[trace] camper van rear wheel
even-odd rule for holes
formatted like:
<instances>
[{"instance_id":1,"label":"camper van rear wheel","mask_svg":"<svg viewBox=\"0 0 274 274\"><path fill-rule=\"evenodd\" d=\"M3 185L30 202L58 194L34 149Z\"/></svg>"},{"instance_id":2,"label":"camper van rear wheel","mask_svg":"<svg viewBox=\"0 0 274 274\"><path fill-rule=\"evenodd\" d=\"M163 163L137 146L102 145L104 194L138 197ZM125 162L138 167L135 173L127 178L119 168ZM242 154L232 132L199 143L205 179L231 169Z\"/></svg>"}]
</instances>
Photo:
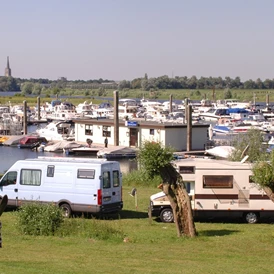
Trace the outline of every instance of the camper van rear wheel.
<instances>
[{"instance_id":1,"label":"camper van rear wheel","mask_svg":"<svg viewBox=\"0 0 274 274\"><path fill-rule=\"evenodd\" d=\"M71 209L69 205L65 203L63 204L61 204L60 207L63 211L63 216L69 218L71 215Z\"/></svg>"},{"instance_id":2,"label":"camper van rear wheel","mask_svg":"<svg viewBox=\"0 0 274 274\"><path fill-rule=\"evenodd\" d=\"M160 218L162 222L166 223L170 223L174 221L173 214L173 213L172 209L171 209L165 208L167 209L163 209L160 214Z\"/></svg>"},{"instance_id":3,"label":"camper van rear wheel","mask_svg":"<svg viewBox=\"0 0 274 274\"><path fill-rule=\"evenodd\" d=\"M245 214L245 219L247 223L253 224L258 222L259 217L257 213L253 212L249 212Z\"/></svg>"}]
</instances>

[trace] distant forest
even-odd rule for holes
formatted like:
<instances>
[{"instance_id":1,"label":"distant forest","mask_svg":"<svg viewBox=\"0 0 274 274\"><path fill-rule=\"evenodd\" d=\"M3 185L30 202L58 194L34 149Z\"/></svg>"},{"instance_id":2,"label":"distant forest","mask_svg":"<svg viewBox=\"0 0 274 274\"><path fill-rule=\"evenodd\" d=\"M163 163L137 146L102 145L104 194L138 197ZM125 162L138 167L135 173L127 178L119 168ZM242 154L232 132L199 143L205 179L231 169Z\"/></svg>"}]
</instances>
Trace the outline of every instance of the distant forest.
<instances>
[{"instance_id":1,"label":"distant forest","mask_svg":"<svg viewBox=\"0 0 274 274\"><path fill-rule=\"evenodd\" d=\"M223 78L219 77L202 77L198 79L195 75L189 78L185 76L181 77L177 76L173 78L166 76L151 78L150 79L146 73L143 78L136 78L131 81L125 80L120 81L106 80L101 79L84 81L85 80L78 80L72 81L62 77L57 80L41 79L25 79L9 77L0 77L0 91L23 91L29 94L34 93L39 94L42 90L51 88L66 89L86 89L84 90L101 88L108 89L117 89L121 90L128 89L141 89L145 91L168 89L228 89L274 89L274 79L267 79L263 81L259 78L255 81L250 79L244 82L240 81L240 77L236 77L235 79L228 77Z\"/></svg>"}]
</instances>

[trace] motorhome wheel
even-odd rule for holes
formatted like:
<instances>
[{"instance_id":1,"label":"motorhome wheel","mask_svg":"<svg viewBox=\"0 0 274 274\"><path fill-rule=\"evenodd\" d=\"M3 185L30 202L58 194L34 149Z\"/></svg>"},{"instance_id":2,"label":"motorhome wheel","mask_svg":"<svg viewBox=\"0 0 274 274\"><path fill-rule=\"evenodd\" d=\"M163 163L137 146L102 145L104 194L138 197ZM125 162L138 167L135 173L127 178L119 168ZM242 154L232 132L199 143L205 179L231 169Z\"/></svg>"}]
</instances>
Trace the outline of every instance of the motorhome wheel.
<instances>
[{"instance_id":1,"label":"motorhome wheel","mask_svg":"<svg viewBox=\"0 0 274 274\"><path fill-rule=\"evenodd\" d=\"M160 217L161 221L166 223L170 223L174 221L172 209L171 209L165 208L167 209L163 209L161 212Z\"/></svg>"},{"instance_id":2,"label":"motorhome wheel","mask_svg":"<svg viewBox=\"0 0 274 274\"><path fill-rule=\"evenodd\" d=\"M246 212L245 218L246 222L252 224L257 223L259 218L258 214L253 212L248 212L247 214Z\"/></svg>"},{"instance_id":3,"label":"motorhome wheel","mask_svg":"<svg viewBox=\"0 0 274 274\"><path fill-rule=\"evenodd\" d=\"M61 204L60 207L63 211L63 216L67 218L69 218L71 215L71 209L69 205L65 203L66 204Z\"/></svg>"}]
</instances>

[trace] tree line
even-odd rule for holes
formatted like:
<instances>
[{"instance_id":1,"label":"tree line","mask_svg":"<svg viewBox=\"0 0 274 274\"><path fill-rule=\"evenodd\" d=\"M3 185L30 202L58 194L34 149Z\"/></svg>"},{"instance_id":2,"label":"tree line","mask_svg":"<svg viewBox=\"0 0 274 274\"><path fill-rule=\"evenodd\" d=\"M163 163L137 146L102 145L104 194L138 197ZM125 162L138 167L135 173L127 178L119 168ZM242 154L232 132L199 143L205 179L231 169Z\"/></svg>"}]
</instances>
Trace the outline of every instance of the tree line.
<instances>
[{"instance_id":1,"label":"tree line","mask_svg":"<svg viewBox=\"0 0 274 274\"><path fill-rule=\"evenodd\" d=\"M234 89L274 89L274 79L267 79L263 81L259 78L256 80L241 81L240 77L233 78L229 77L221 78L223 77L203 77L197 78L196 76L188 77L187 76L181 77L177 76L171 78L166 75L158 77L151 77L150 79L146 73L143 77L134 79L130 81L124 80L117 82L113 80L101 79L103 78L85 81L83 80L68 80L64 77L62 77L57 80L41 79L43 78L35 79L25 79L9 77L0 77L0 91L22 91L24 85L28 82L28 86L36 89L49 88L56 88L63 89L67 88L74 89L97 89L101 87L108 89L117 89L121 90L128 89L141 89L145 91L169 89L227 89L225 88Z\"/></svg>"}]
</instances>

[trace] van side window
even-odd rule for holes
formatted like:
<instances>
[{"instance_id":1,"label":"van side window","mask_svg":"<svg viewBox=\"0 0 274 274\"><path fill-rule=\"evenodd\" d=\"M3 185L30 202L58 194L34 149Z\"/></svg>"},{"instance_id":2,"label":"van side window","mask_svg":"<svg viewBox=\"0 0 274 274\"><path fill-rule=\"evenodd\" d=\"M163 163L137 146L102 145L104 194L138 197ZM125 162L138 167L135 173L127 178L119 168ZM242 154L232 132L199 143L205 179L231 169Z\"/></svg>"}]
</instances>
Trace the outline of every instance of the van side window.
<instances>
[{"instance_id":1,"label":"van side window","mask_svg":"<svg viewBox=\"0 0 274 274\"><path fill-rule=\"evenodd\" d=\"M120 184L119 171L113 171L113 187L117 187L121 185Z\"/></svg>"},{"instance_id":2,"label":"van side window","mask_svg":"<svg viewBox=\"0 0 274 274\"><path fill-rule=\"evenodd\" d=\"M104 190L106 188L110 188L111 186L110 176L110 172L108 171L104 171L103 174L103 186Z\"/></svg>"},{"instance_id":3,"label":"van side window","mask_svg":"<svg viewBox=\"0 0 274 274\"><path fill-rule=\"evenodd\" d=\"M95 177L95 170L93 169L78 169L77 176L77 178L92 179L96 178Z\"/></svg>"},{"instance_id":4,"label":"van side window","mask_svg":"<svg viewBox=\"0 0 274 274\"><path fill-rule=\"evenodd\" d=\"M16 171L12 171L8 173L7 173L3 179L1 181L1 186L7 186L12 184L16 184L17 174L17 172Z\"/></svg>"},{"instance_id":5,"label":"van side window","mask_svg":"<svg viewBox=\"0 0 274 274\"><path fill-rule=\"evenodd\" d=\"M28 185L37 186L41 185L41 170L34 170L26 169L22 169L21 171L21 175L20 184L23 185Z\"/></svg>"},{"instance_id":6,"label":"van side window","mask_svg":"<svg viewBox=\"0 0 274 274\"><path fill-rule=\"evenodd\" d=\"M195 167L193 166L179 166L179 173L184 174L194 174L195 172Z\"/></svg>"},{"instance_id":7,"label":"van side window","mask_svg":"<svg viewBox=\"0 0 274 274\"><path fill-rule=\"evenodd\" d=\"M233 175L204 175L203 178L203 188L233 188Z\"/></svg>"},{"instance_id":8,"label":"van side window","mask_svg":"<svg viewBox=\"0 0 274 274\"><path fill-rule=\"evenodd\" d=\"M47 168L47 177L54 177L54 174L55 166L51 165L50 164Z\"/></svg>"}]
</instances>

